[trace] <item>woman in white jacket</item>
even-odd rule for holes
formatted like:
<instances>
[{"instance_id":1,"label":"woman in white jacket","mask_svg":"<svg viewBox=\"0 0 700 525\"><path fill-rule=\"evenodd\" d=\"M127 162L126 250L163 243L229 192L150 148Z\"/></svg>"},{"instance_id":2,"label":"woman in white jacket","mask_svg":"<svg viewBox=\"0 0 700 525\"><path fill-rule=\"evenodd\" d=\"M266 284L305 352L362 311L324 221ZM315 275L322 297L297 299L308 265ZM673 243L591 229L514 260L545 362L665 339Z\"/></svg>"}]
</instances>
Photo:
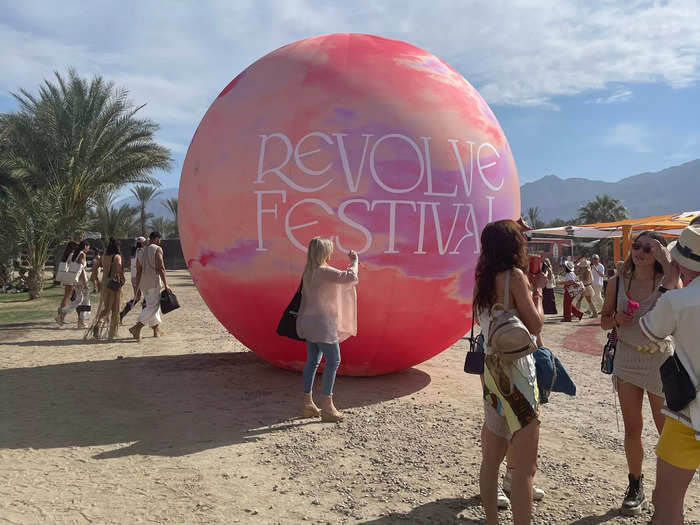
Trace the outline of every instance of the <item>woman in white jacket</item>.
<instances>
[{"instance_id":1,"label":"woman in white jacket","mask_svg":"<svg viewBox=\"0 0 700 525\"><path fill-rule=\"evenodd\" d=\"M297 319L297 334L307 340L307 360L303 373L303 383L304 401L302 412L303 417L314 417L321 416L322 421L333 422L342 421L344 417L334 406L332 397L335 378L340 362L340 342L357 333L357 313L355 285L358 281L358 256L353 250L348 253L351 264L347 270L341 271L329 266L328 262L333 251L333 245L330 239L315 237L309 243L306 265L303 277L301 304ZM323 373L321 405L320 411L313 401L312 389L316 371L323 356L325 356L325 368Z\"/></svg>"}]
</instances>

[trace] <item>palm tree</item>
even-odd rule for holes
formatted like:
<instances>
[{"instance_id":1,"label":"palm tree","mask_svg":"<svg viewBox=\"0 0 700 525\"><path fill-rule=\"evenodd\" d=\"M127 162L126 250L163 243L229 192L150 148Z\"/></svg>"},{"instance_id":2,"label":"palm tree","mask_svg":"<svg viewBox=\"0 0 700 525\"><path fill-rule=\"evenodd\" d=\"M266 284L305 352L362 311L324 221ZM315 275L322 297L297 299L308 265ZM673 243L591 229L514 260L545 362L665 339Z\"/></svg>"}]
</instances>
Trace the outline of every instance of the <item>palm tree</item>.
<instances>
[{"instance_id":1,"label":"palm tree","mask_svg":"<svg viewBox=\"0 0 700 525\"><path fill-rule=\"evenodd\" d=\"M153 216L147 213L146 210L147 204L160 193L153 186L139 185L131 188L131 193L135 196L139 203L138 207L139 213L139 220L140 234L143 235L146 233L146 221Z\"/></svg>"},{"instance_id":2,"label":"palm tree","mask_svg":"<svg viewBox=\"0 0 700 525\"><path fill-rule=\"evenodd\" d=\"M46 80L40 85L37 96L23 89L13 95L19 105L18 111L0 115L0 136L5 146L1 151L6 170L14 180L22 180L31 189L51 187L55 194L55 202L61 204L62 219L55 237L62 240L85 228L88 211L99 193L133 183L159 184L150 174L154 169L169 169L171 162L169 150L157 144L153 139L158 127L153 121L136 117L137 112L144 106L134 106L128 99L128 92L97 76L88 81L71 69L65 77L56 72L54 82Z\"/></svg>"},{"instance_id":3,"label":"palm tree","mask_svg":"<svg viewBox=\"0 0 700 525\"><path fill-rule=\"evenodd\" d=\"M13 257L23 252L22 262L28 265L27 284L30 299L40 298L43 289L44 267L52 252L55 242L55 233L62 219L57 207L55 197L51 188L33 189L22 184L3 187L0 191L0 242L9 256Z\"/></svg>"},{"instance_id":4,"label":"palm tree","mask_svg":"<svg viewBox=\"0 0 700 525\"><path fill-rule=\"evenodd\" d=\"M90 228L101 233L105 241L111 237L118 238L127 238L135 222L135 216L138 212L137 208L124 204L117 208L113 207L113 196L110 194L106 194L98 200L95 207L90 214Z\"/></svg>"},{"instance_id":5,"label":"palm tree","mask_svg":"<svg viewBox=\"0 0 700 525\"><path fill-rule=\"evenodd\" d=\"M172 238L179 238L178 217L178 197L173 197L160 202L173 215L172 234L173 232Z\"/></svg>"},{"instance_id":6,"label":"palm tree","mask_svg":"<svg viewBox=\"0 0 700 525\"><path fill-rule=\"evenodd\" d=\"M539 207L535 206L535 207L528 207L527 217L529 225L534 229L542 228L544 226L544 222L540 218L540 211Z\"/></svg>"},{"instance_id":7,"label":"palm tree","mask_svg":"<svg viewBox=\"0 0 700 525\"><path fill-rule=\"evenodd\" d=\"M580 207L578 211L578 220L584 224L588 224L602 222L614 222L628 217L627 211L622 202L607 195L600 196Z\"/></svg>"},{"instance_id":8,"label":"palm tree","mask_svg":"<svg viewBox=\"0 0 700 525\"><path fill-rule=\"evenodd\" d=\"M173 238L173 234L175 230L176 226L175 222L164 217L158 217L149 222L149 227L152 231L156 231L160 232L164 239Z\"/></svg>"}]
</instances>

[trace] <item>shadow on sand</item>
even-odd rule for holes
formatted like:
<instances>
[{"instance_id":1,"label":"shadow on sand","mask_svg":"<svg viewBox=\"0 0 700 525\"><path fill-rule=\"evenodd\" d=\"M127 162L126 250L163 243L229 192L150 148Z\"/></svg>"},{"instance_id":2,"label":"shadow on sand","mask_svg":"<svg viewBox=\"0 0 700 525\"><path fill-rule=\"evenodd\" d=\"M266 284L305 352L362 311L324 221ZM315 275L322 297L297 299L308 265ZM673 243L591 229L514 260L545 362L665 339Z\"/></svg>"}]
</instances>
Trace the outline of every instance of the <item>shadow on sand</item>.
<instances>
[{"instance_id":1,"label":"shadow on sand","mask_svg":"<svg viewBox=\"0 0 700 525\"><path fill-rule=\"evenodd\" d=\"M98 454L94 458L101 459L139 454L146 455L178 456L218 447L255 440L260 436L290 426L311 423L311 420L294 420L300 405L301 374L276 368L250 352L236 352L146 357L133 357L106 361L91 361L26 368L0 370L0 422L0 448L40 448L119 445L116 449ZM364 406L414 393L430 384L430 376L415 368L390 375L375 377L338 377L335 391L340 409Z\"/></svg>"},{"instance_id":2,"label":"shadow on sand","mask_svg":"<svg viewBox=\"0 0 700 525\"><path fill-rule=\"evenodd\" d=\"M467 508L481 505L480 499L477 495L469 499L457 498L441 499L428 503L419 506L407 513L392 513L374 520L362 522L365 525L390 525L400 523L423 524L435 524L439 523L460 524L478 524L483 522L481 521L464 518L459 516L460 512Z\"/></svg>"}]
</instances>

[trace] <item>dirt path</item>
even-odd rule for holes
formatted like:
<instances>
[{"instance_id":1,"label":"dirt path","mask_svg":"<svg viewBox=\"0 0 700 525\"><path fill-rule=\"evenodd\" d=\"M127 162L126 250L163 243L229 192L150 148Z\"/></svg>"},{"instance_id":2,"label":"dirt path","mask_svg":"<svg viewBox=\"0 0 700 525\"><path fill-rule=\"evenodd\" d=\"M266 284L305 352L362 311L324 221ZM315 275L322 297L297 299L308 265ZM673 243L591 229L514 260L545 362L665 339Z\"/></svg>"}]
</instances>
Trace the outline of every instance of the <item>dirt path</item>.
<instances>
[{"instance_id":1,"label":"dirt path","mask_svg":"<svg viewBox=\"0 0 700 525\"><path fill-rule=\"evenodd\" d=\"M479 437L482 415L479 378L462 373L466 340L424 364L395 375L371 378L338 378L336 390L337 403L349 416L344 424L330 425L296 419L300 375L275 368L244 349L209 313L185 272L173 272L169 279L185 307L166 316L165 338L86 345L76 329L57 329L50 321L0 327L0 523L480 523L483 517L478 497ZM563 323L548 318L544 339L566 365L579 389L575 399L556 394L543 409L538 484L547 491L546 499L535 507L535 523L645 523L650 514L624 519L616 511L626 484L626 468L609 379L599 373L599 356L586 354L602 346L603 334L593 321ZM653 488L655 431L647 408L647 426L645 430L647 498ZM700 523L700 489L694 481L686 498L688 523ZM503 511L503 523L510 522L510 512Z\"/></svg>"}]
</instances>

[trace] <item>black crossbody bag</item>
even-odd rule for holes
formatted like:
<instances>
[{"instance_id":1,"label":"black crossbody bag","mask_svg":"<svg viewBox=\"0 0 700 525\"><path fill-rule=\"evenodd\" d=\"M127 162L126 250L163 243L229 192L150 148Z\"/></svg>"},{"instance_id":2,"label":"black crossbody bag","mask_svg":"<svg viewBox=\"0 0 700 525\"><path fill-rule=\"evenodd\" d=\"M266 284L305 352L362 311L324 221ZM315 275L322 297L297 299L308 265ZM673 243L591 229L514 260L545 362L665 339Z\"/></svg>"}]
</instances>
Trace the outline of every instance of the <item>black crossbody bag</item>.
<instances>
[{"instance_id":1,"label":"black crossbody bag","mask_svg":"<svg viewBox=\"0 0 700 525\"><path fill-rule=\"evenodd\" d=\"M676 352L660 366L660 372L666 403L669 409L676 412L682 410L692 401L696 398L697 392L696 388Z\"/></svg>"},{"instance_id":2,"label":"black crossbody bag","mask_svg":"<svg viewBox=\"0 0 700 525\"><path fill-rule=\"evenodd\" d=\"M612 374L618 337L616 327L614 327L607 335L607 341L603 349L601 364L601 372L605 374ZM617 306L620 275L616 278L615 289L614 316L617 312Z\"/></svg>"},{"instance_id":3,"label":"black crossbody bag","mask_svg":"<svg viewBox=\"0 0 700 525\"><path fill-rule=\"evenodd\" d=\"M484 337L482 332L474 339L474 318L476 314L473 310L470 338L468 338L470 342L470 347L465 360L464 371L470 374L481 375L484 371Z\"/></svg>"}]
</instances>

